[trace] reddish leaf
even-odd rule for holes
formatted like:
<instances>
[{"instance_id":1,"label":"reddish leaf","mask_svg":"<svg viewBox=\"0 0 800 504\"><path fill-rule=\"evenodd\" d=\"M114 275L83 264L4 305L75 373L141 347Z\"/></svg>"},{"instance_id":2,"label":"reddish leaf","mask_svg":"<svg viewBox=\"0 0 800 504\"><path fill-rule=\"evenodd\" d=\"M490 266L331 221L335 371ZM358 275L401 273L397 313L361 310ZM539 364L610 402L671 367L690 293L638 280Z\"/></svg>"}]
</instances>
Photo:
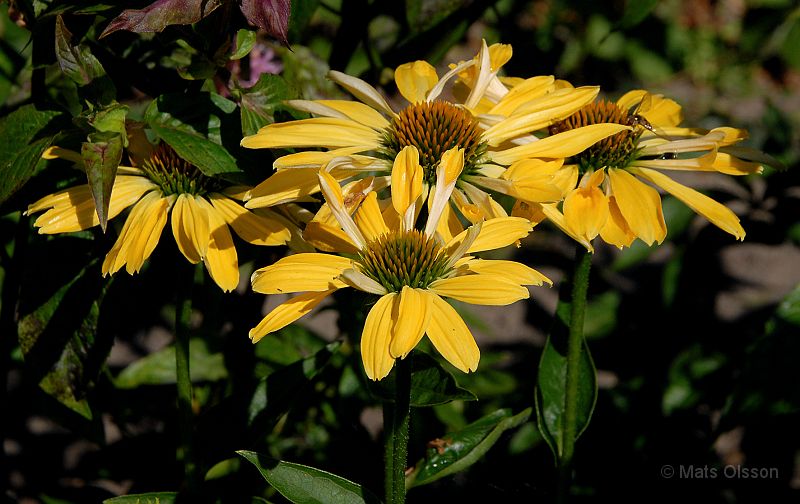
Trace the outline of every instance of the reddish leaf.
<instances>
[{"instance_id":1,"label":"reddish leaf","mask_svg":"<svg viewBox=\"0 0 800 504\"><path fill-rule=\"evenodd\" d=\"M288 46L288 42L287 38L289 18L291 10L291 0L242 0L240 8L242 12L249 22L259 28L264 30L271 36Z\"/></svg>"},{"instance_id":2,"label":"reddish leaf","mask_svg":"<svg viewBox=\"0 0 800 504\"><path fill-rule=\"evenodd\" d=\"M124 30L138 33L149 32L159 32L171 25L184 25L196 23L206 16L222 4L220 0L158 0L145 8L140 10L132 9L126 9L110 23L100 36L102 38L118 30Z\"/></svg>"}]
</instances>

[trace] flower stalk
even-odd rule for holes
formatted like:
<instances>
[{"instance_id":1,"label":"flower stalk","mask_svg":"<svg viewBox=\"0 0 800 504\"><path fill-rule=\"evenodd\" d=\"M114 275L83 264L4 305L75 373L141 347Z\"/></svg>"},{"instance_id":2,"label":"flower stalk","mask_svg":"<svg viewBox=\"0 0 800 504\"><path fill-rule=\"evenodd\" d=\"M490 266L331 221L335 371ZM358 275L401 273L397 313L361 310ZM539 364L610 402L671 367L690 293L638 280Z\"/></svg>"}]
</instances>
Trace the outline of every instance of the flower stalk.
<instances>
[{"instance_id":1,"label":"flower stalk","mask_svg":"<svg viewBox=\"0 0 800 504\"><path fill-rule=\"evenodd\" d=\"M407 359L399 359L395 367L395 381L394 402L385 401L383 409L384 419L385 455L385 504L403 504L405 500L405 474L409 436L411 380L411 362Z\"/></svg>"},{"instance_id":2,"label":"flower stalk","mask_svg":"<svg viewBox=\"0 0 800 504\"><path fill-rule=\"evenodd\" d=\"M584 343L583 331L592 254L579 244L576 248L574 271L572 278L572 288L568 339L567 346L567 362L564 404L564 424L562 430L562 452L559 461L559 473L558 502L563 503L567 502L571 483L572 465L577 434L579 374L582 348Z\"/></svg>"}]
</instances>

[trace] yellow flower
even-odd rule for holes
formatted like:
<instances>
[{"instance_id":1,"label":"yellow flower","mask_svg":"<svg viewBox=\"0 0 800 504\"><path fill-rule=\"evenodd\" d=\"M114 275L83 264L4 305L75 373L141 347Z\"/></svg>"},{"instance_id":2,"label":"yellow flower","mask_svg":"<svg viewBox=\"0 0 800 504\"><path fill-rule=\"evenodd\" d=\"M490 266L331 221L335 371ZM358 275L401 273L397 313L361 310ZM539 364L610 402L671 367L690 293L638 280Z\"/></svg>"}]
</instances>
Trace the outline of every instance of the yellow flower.
<instances>
[{"instance_id":1,"label":"yellow flower","mask_svg":"<svg viewBox=\"0 0 800 504\"><path fill-rule=\"evenodd\" d=\"M424 171L417 147L407 146L396 156L391 175L391 201L378 201L376 180L369 176L342 188L331 172L321 169L318 174L329 217L316 221L329 230L324 240L329 250L351 252L355 259L327 253L305 253L288 256L253 273L252 288L259 293L301 293L275 308L249 333L253 342L299 319L336 290L351 287L380 296L367 315L361 339L361 351L366 374L370 379L379 380L388 375L396 358L405 358L426 333L436 349L457 368L465 372L475 371L479 360L479 350L467 326L457 313L442 297L448 297L472 304L505 305L530 297L526 285L540 285L550 281L536 270L512 261L479 259L467 254L504 247L527 235L532 227L528 220L515 217L501 217L477 223L446 241L437 231L442 214L464 165L464 149L456 148L444 152L436 170L436 183L428 202L428 217L423 230L413 228L419 209Z\"/></svg>"},{"instance_id":2,"label":"yellow flower","mask_svg":"<svg viewBox=\"0 0 800 504\"><path fill-rule=\"evenodd\" d=\"M124 266L129 274L138 272L157 245L170 213L172 231L180 252L193 264L203 261L214 281L226 292L237 287L239 280L238 260L229 226L244 240L256 245L282 245L291 239L291 221L275 212L267 210L249 211L236 201L245 187L224 187L216 180L205 176L195 167L181 158L169 146L161 145L137 168L120 166L113 184L108 215L110 220L132 206L118 239L103 261L102 270L104 275L115 273ZM99 224L90 185L80 185L44 197L28 207L26 214L45 211L34 223L41 234L55 234L84 230ZM49 157L61 157L81 163L79 154L55 147L45 154Z\"/></svg>"},{"instance_id":3,"label":"yellow flower","mask_svg":"<svg viewBox=\"0 0 800 504\"><path fill-rule=\"evenodd\" d=\"M726 127L715 128L711 131L678 127L682 117L681 107L674 101L639 90L626 93L615 103L602 100L589 104L573 115L551 126L550 131L556 136L594 124L611 123L631 126L632 130L617 133L570 157L565 161L548 159L544 156L528 160L527 171L553 173L553 181L562 189L564 198L561 212L555 204L539 204L529 201L518 204L512 215L527 216L535 222L548 218L591 250L591 241L598 235L606 242L621 248L630 245L636 237L649 245L664 241L667 231L659 193L652 184L673 195L715 225L739 239L744 239L745 232L735 214L728 208L707 196L672 179L662 171L694 171L719 172L731 175L746 175L763 171L759 161L769 162L769 157L752 149L734 146L746 137L746 132Z\"/></svg>"},{"instance_id":4,"label":"yellow flower","mask_svg":"<svg viewBox=\"0 0 800 504\"><path fill-rule=\"evenodd\" d=\"M275 160L276 173L250 191L246 198L248 208L266 207L289 201L303 201L320 191L317 173L322 166L338 181L363 177L369 173L388 173L406 147L415 147L423 173L421 178L423 199L427 197L435 180L438 163L446 151L457 147L464 151L464 165L452 193L451 203L470 223L508 215L487 191L507 194L530 201L557 201L562 194L550 181L552 174L515 178L504 176L509 166L533 154L555 158L574 155L601 139L628 128L617 124L596 124L542 141L532 134L577 111L596 97L598 87L575 88L561 85L551 76L535 77L519 83L509 91L496 74L511 55L511 46L497 44L488 48L484 42L479 53L473 60L458 63L440 79L433 66L421 60L399 66L395 71L395 83L408 104L396 113L377 90L362 80L332 70L329 77L361 101L325 100L292 100L287 104L317 117L264 126L257 134L243 138L242 145L249 148L293 148L300 151ZM445 87L456 78L466 91L463 101L454 102L441 99Z\"/></svg>"}]
</instances>

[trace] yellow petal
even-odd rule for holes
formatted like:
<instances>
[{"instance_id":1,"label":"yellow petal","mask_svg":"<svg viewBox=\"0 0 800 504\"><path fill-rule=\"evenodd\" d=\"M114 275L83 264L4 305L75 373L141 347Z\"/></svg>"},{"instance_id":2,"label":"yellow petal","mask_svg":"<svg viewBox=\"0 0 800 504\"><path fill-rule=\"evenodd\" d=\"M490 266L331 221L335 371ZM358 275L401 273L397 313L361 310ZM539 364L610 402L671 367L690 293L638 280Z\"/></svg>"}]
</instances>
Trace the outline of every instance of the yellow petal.
<instances>
[{"instance_id":1,"label":"yellow petal","mask_svg":"<svg viewBox=\"0 0 800 504\"><path fill-rule=\"evenodd\" d=\"M651 187L639 181L627 171L611 168L608 172L611 189L621 213L633 233L649 246L654 242L661 243L666 235L666 225L664 220L660 197L657 191Z\"/></svg>"},{"instance_id":2,"label":"yellow petal","mask_svg":"<svg viewBox=\"0 0 800 504\"><path fill-rule=\"evenodd\" d=\"M465 265L468 270L476 273L502 276L508 280L523 285L535 285L539 286L544 283L553 284L551 280L541 273L534 269L515 261L503 260L492 260L474 259L467 262Z\"/></svg>"},{"instance_id":3,"label":"yellow petal","mask_svg":"<svg viewBox=\"0 0 800 504\"><path fill-rule=\"evenodd\" d=\"M315 168L317 171L322 166L328 163L335 158L340 157L347 157L357 164L366 165L376 161L371 156L361 155L357 153L370 150L372 146L355 146L325 151L304 151L286 155L277 158L273 164L273 167L278 170L289 168Z\"/></svg>"},{"instance_id":4,"label":"yellow petal","mask_svg":"<svg viewBox=\"0 0 800 504\"><path fill-rule=\"evenodd\" d=\"M547 91L551 90L554 80L554 76L536 76L525 80L514 86L488 113L491 115L510 116L517 108L526 102L544 95Z\"/></svg>"},{"instance_id":5,"label":"yellow petal","mask_svg":"<svg viewBox=\"0 0 800 504\"><path fill-rule=\"evenodd\" d=\"M466 252L471 253L497 249L510 245L527 236L532 229L531 223L526 219L519 217L505 217L488 220L483 222L480 234ZM466 230L451 241L460 241L467 232Z\"/></svg>"},{"instance_id":6,"label":"yellow petal","mask_svg":"<svg viewBox=\"0 0 800 504\"><path fill-rule=\"evenodd\" d=\"M276 205L282 203L293 201L307 197L320 191L318 175L320 169L314 168L299 168L279 171L260 183L249 192L247 201L245 205L246 208L256 208Z\"/></svg>"},{"instance_id":7,"label":"yellow petal","mask_svg":"<svg viewBox=\"0 0 800 504\"><path fill-rule=\"evenodd\" d=\"M389 228L387 227L382 215L377 200L377 193L373 192L369 192L356 212L355 219L356 224L368 243L389 232Z\"/></svg>"},{"instance_id":8,"label":"yellow petal","mask_svg":"<svg viewBox=\"0 0 800 504\"><path fill-rule=\"evenodd\" d=\"M210 237L207 250L203 261L211 277L220 288L227 292L237 288L239 280L238 258L231 234L227 225L221 214L207 201L203 198L197 198L197 203L206 209L209 220Z\"/></svg>"},{"instance_id":9,"label":"yellow petal","mask_svg":"<svg viewBox=\"0 0 800 504\"><path fill-rule=\"evenodd\" d=\"M621 249L621 248L630 246L636 236L631 230L621 213L617 204L614 196L608 197L609 217L606 222L600 233L601 238L607 243L611 244Z\"/></svg>"},{"instance_id":10,"label":"yellow petal","mask_svg":"<svg viewBox=\"0 0 800 504\"><path fill-rule=\"evenodd\" d=\"M296 109L308 112L314 114L328 117L347 118L374 129L378 130L382 130L388 127L390 123L376 110L362 103L348 100L290 100L285 103Z\"/></svg>"},{"instance_id":11,"label":"yellow petal","mask_svg":"<svg viewBox=\"0 0 800 504\"><path fill-rule=\"evenodd\" d=\"M308 223L302 234L304 240L315 248L322 251L329 252L335 252L349 254L358 254L360 249L355 245L351 239L341 228L338 222L334 225L324 222L314 221Z\"/></svg>"},{"instance_id":12,"label":"yellow petal","mask_svg":"<svg viewBox=\"0 0 800 504\"><path fill-rule=\"evenodd\" d=\"M435 68L425 61L415 61L415 62L403 64L397 67L395 71L395 81L400 92L405 99L411 103L416 103L425 101L428 92L436 85L439 80Z\"/></svg>"},{"instance_id":13,"label":"yellow petal","mask_svg":"<svg viewBox=\"0 0 800 504\"><path fill-rule=\"evenodd\" d=\"M394 116L394 113L383 97L370 85L364 81L355 77L336 71L331 70L327 73L329 78L346 89L361 101L369 106L390 116Z\"/></svg>"},{"instance_id":14,"label":"yellow petal","mask_svg":"<svg viewBox=\"0 0 800 504\"><path fill-rule=\"evenodd\" d=\"M427 334L429 339L440 354L455 367L464 372L476 371L481 353L469 329L460 316L448 303L437 295L431 293L431 319L428 325Z\"/></svg>"},{"instance_id":15,"label":"yellow petal","mask_svg":"<svg viewBox=\"0 0 800 504\"><path fill-rule=\"evenodd\" d=\"M344 287L346 285L338 278L343 271L352 267L352 260L331 254L313 253L302 253L285 257L270 265L255 271L251 278L253 291L265 294L288 293L310 291L322 291Z\"/></svg>"},{"instance_id":16,"label":"yellow petal","mask_svg":"<svg viewBox=\"0 0 800 504\"><path fill-rule=\"evenodd\" d=\"M417 199L422 191L422 185L423 171L419 161L419 152L415 146L407 146L400 151L395 158L391 174L392 200L393 205L398 214L402 216L406 211Z\"/></svg>"},{"instance_id":17,"label":"yellow petal","mask_svg":"<svg viewBox=\"0 0 800 504\"><path fill-rule=\"evenodd\" d=\"M731 175L745 175L764 172L761 163L746 161L724 152L718 152L712 165L714 170Z\"/></svg>"},{"instance_id":18,"label":"yellow petal","mask_svg":"<svg viewBox=\"0 0 800 504\"><path fill-rule=\"evenodd\" d=\"M695 190L678 183L665 175L656 171L644 168L631 169L636 174L652 182L679 199L696 212L706 218L719 228L731 234L740 240L744 239L745 233L737 216L728 208L709 197Z\"/></svg>"},{"instance_id":19,"label":"yellow petal","mask_svg":"<svg viewBox=\"0 0 800 504\"><path fill-rule=\"evenodd\" d=\"M507 305L519 300L529 298L528 289L499 275L483 274L474 274L436 280L429 286L429 290L441 296L453 298L467 303L481 305Z\"/></svg>"},{"instance_id":20,"label":"yellow petal","mask_svg":"<svg viewBox=\"0 0 800 504\"><path fill-rule=\"evenodd\" d=\"M579 188L569 193L563 202L563 213L566 223L575 234L591 241L598 235L605 224L608 217L608 205L607 198L600 189L594 186Z\"/></svg>"},{"instance_id":21,"label":"yellow petal","mask_svg":"<svg viewBox=\"0 0 800 504\"><path fill-rule=\"evenodd\" d=\"M327 147L331 148L369 145L373 148L378 148L380 144L380 133L367 126L358 123L352 120L339 118L318 117L281 123L273 123L262 128L254 135L244 137L241 141L242 146L248 148L281 148L304 147Z\"/></svg>"},{"instance_id":22,"label":"yellow petal","mask_svg":"<svg viewBox=\"0 0 800 504\"><path fill-rule=\"evenodd\" d=\"M432 297L424 290L404 286L401 291L397 317L392 332L392 337L389 352L394 358L404 358L419 342L427 329L431 314L430 306Z\"/></svg>"},{"instance_id":23,"label":"yellow petal","mask_svg":"<svg viewBox=\"0 0 800 504\"><path fill-rule=\"evenodd\" d=\"M381 297L370 310L365 321L360 345L365 372L368 378L372 380L380 380L389 374L394 364L394 359L389 351L393 323L392 316L393 307L397 296L394 292Z\"/></svg>"},{"instance_id":24,"label":"yellow petal","mask_svg":"<svg viewBox=\"0 0 800 504\"><path fill-rule=\"evenodd\" d=\"M262 338L268 334L278 330L297 320L309 312L328 296L336 290L332 289L321 292L312 292L303 294L296 296L273 309L257 326L249 331L249 336L253 343L257 343Z\"/></svg>"},{"instance_id":25,"label":"yellow petal","mask_svg":"<svg viewBox=\"0 0 800 504\"><path fill-rule=\"evenodd\" d=\"M566 158L578 154L598 141L630 128L624 125L604 123L590 125L570 130L532 142L502 151L490 151L488 154L493 161L502 165L508 165L520 159L532 157L549 158Z\"/></svg>"},{"instance_id":26,"label":"yellow petal","mask_svg":"<svg viewBox=\"0 0 800 504\"><path fill-rule=\"evenodd\" d=\"M179 194L173 206L171 216L171 225L174 237L180 251L192 264L197 264L205 256L210 236L208 217L206 211L198 206L193 196L188 194Z\"/></svg>"},{"instance_id":27,"label":"yellow petal","mask_svg":"<svg viewBox=\"0 0 800 504\"><path fill-rule=\"evenodd\" d=\"M285 244L291 237L291 232L283 222L250 212L238 203L217 193L211 193L208 198L216 210L243 240L255 245L271 246Z\"/></svg>"},{"instance_id":28,"label":"yellow petal","mask_svg":"<svg viewBox=\"0 0 800 504\"><path fill-rule=\"evenodd\" d=\"M127 273L131 274L138 272L157 244L167 220L170 199L162 197L160 192L152 191L144 196L133 208L124 225L121 233L114 245L105 258L102 269L103 274L113 274L125 264Z\"/></svg>"}]
</instances>

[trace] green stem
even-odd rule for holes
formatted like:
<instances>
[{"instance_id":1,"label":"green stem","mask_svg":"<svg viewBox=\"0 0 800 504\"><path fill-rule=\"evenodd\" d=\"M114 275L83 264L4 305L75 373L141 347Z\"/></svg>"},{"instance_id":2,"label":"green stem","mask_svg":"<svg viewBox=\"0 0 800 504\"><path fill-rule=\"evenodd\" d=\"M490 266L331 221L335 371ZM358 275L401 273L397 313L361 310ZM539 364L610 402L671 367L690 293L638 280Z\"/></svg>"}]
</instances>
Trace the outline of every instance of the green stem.
<instances>
[{"instance_id":1,"label":"green stem","mask_svg":"<svg viewBox=\"0 0 800 504\"><path fill-rule=\"evenodd\" d=\"M572 472L572 464L577 433L577 418L579 374L581 354L584 341L583 336L584 319L591 263L591 254L579 245L576 249L575 264L572 279L572 289L570 313L569 332L567 346L567 367L565 389L565 402L562 447L562 453L559 459L559 502L564 503L568 501Z\"/></svg>"},{"instance_id":2,"label":"green stem","mask_svg":"<svg viewBox=\"0 0 800 504\"><path fill-rule=\"evenodd\" d=\"M191 293L194 276L194 268L184 268L182 264L180 270L186 270L185 274L180 275L177 292L175 335L177 394L180 438L179 455L183 460L186 489L189 496L198 496L199 480L198 469L195 462L193 440L193 430L192 389L189 360L190 354L190 334L189 327L192 308L191 299Z\"/></svg>"},{"instance_id":3,"label":"green stem","mask_svg":"<svg viewBox=\"0 0 800 504\"><path fill-rule=\"evenodd\" d=\"M409 436L410 403L411 385L411 364L409 359L398 360L394 371L395 375L395 402L384 401L385 473L385 504L403 504L405 500L405 474Z\"/></svg>"}]
</instances>

